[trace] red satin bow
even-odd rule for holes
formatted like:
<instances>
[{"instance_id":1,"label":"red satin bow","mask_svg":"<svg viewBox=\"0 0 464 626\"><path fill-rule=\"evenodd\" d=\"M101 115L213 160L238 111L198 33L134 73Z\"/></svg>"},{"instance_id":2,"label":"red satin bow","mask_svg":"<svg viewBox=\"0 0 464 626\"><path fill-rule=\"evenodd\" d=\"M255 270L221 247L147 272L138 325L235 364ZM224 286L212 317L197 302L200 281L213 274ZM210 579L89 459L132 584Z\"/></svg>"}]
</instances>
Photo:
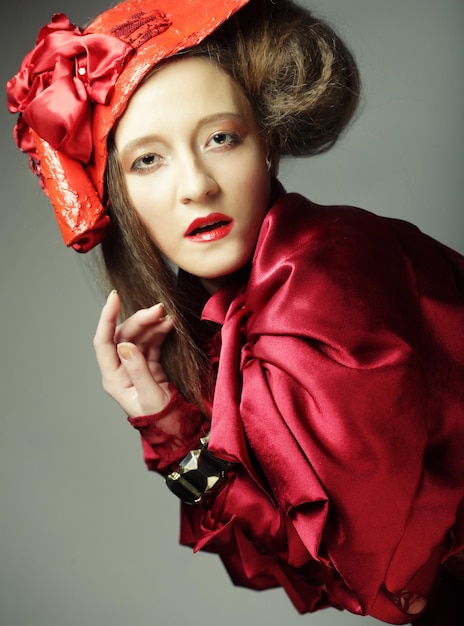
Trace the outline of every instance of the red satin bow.
<instances>
[{"instance_id":1,"label":"red satin bow","mask_svg":"<svg viewBox=\"0 0 464 626\"><path fill-rule=\"evenodd\" d=\"M31 127L55 149L86 164L90 159L92 151L92 138L91 103L107 104L115 83L125 64L134 52L132 46L114 36L102 34L84 34L80 28L72 24L64 14L55 14L50 23L40 30L35 48L25 57L19 71L7 84L8 109L13 113L21 113L15 131L15 137L18 147L31 156L34 161L37 157L30 131Z\"/></svg>"}]
</instances>

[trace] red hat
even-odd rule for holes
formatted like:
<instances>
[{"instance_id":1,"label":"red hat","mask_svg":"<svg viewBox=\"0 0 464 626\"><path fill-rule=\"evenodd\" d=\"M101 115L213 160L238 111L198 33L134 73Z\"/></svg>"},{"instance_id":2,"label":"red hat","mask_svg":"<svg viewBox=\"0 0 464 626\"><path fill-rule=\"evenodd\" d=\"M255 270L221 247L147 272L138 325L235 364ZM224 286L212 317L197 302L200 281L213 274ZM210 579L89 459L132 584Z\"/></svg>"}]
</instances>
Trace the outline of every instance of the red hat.
<instances>
[{"instance_id":1,"label":"red hat","mask_svg":"<svg viewBox=\"0 0 464 626\"><path fill-rule=\"evenodd\" d=\"M108 134L127 106L130 97L141 81L154 65L180 51L195 46L250 0L128 0L101 14L84 30L72 24L64 14L55 14L51 22L40 30L35 48L25 57L19 71L7 84L8 107L11 113L20 113L14 130L17 146L29 155L32 169L39 177L44 191L50 198L65 244L80 252L86 252L102 241L110 224L103 202Z\"/></svg>"}]
</instances>

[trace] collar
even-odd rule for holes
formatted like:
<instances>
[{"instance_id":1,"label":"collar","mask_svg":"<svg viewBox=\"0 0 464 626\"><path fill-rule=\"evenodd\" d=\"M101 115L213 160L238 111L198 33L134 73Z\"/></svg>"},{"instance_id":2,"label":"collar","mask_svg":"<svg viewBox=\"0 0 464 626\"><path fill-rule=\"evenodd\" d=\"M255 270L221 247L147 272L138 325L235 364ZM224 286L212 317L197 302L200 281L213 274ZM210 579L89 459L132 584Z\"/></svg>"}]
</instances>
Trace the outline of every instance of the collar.
<instances>
[{"instance_id":1,"label":"collar","mask_svg":"<svg viewBox=\"0 0 464 626\"><path fill-rule=\"evenodd\" d=\"M214 322L223 326L227 314L230 309L232 303L240 294L245 292L249 273L249 269L247 265L246 271L242 270L231 277L225 285L209 298L204 307L201 316L202 320Z\"/></svg>"}]
</instances>

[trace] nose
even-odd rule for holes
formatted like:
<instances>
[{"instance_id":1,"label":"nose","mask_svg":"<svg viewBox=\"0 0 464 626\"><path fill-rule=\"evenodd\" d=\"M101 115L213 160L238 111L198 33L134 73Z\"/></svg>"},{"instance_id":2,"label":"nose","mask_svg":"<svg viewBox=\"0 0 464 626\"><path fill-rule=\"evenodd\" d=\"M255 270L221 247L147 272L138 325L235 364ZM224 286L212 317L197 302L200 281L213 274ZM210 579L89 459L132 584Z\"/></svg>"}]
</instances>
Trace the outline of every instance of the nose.
<instances>
[{"instance_id":1,"label":"nose","mask_svg":"<svg viewBox=\"0 0 464 626\"><path fill-rule=\"evenodd\" d=\"M205 166L201 159L193 154L182 158L181 167L179 173L179 181L178 185L180 202L183 204L195 203L204 201L208 196L213 196L218 192L219 186L213 175Z\"/></svg>"}]
</instances>

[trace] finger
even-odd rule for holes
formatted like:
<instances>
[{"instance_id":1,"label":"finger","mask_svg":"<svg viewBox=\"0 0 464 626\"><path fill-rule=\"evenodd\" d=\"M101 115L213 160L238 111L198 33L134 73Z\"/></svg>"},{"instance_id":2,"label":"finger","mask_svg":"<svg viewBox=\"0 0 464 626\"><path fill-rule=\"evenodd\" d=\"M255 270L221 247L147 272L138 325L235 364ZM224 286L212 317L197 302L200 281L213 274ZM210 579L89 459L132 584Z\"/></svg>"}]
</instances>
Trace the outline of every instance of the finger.
<instances>
[{"instance_id":1,"label":"finger","mask_svg":"<svg viewBox=\"0 0 464 626\"><path fill-rule=\"evenodd\" d=\"M160 350L166 337L174 327L174 322L172 317L168 316L160 321L156 326L152 328L149 336L147 336L146 347L146 357L150 360L159 360Z\"/></svg>"},{"instance_id":2,"label":"finger","mask_svg":"<svg viewBox=\"0 0 464 626\"><path fill-rule=\"evenodd\" d=\"M118 327L117 326L114 339L117 344L127 342L134 343L143 351L151 354L155 349L155 355L159 353L159 349L163 343L166 336L174 327L174 322L172 316L159 316L159 312L151 313L146 310L147 316L138 315L138 319L129 319ZM150 356L151 359L159 357L156 356ZM143 313L141 311L136 313Z\"/></svg>"},{"instance_id":3,"label":"finger","mask_svg":"<svg viewBox=\"0 0 464 626\"><path fill-rule=\"evenodd\" d=\"M127 342L118 344L117 349L120 360L126 372L132 383L137 401L133 401L130 406L126 406L126 412L131 416L156 413L164 409L170 399L170 393L168 390L168 381L163 369L160 365L156 372L151 371L143 355L134 344Z\"/></svg>"},{"instance_id":4,"label":"finger","mask_svg":"<svg viewBox=\"0 0 464 626\"><path fill-rule=\"evenodd\" d=\"M155 383L160 384L164 383L168 381L166 374L162 365L159 361L149 361L146 356L136 345L129 342L123 342L117 345L117 351L120 361L124 367L125 372L130 370L131 375L135 373L137 376L139 371L145 376L150 377ZM131 376L131 380L134 385L134 383Z\"/></svg>"},{"instance_id":5,"label":"finger","mask_svg":"<svg viewBox=\"0 0 464 626\"><path fill-rule=\"evenodd\" d=\"M109 295L105 304L102 310L93 341L97 359L99 365L101 370L114 369L118 368L120 364L116 349L116 345L114 339L117 321L120 309L120 300L116 291L112 291Z\"/></svg>"},{"instance_id":6,"label":"finger","mask_svg":"<svg viewBox=\"0 0 464 626\"><path fill-rule=\"evenodd\" d=\"M124 342L130 342L135 338L140 337L155 324L156 324L165 317L165 313L163 304L159 303L148 308L139 310L129 317L123 322L116 327L115 339L117 343Z\"/></svg>"}]
</instances>

